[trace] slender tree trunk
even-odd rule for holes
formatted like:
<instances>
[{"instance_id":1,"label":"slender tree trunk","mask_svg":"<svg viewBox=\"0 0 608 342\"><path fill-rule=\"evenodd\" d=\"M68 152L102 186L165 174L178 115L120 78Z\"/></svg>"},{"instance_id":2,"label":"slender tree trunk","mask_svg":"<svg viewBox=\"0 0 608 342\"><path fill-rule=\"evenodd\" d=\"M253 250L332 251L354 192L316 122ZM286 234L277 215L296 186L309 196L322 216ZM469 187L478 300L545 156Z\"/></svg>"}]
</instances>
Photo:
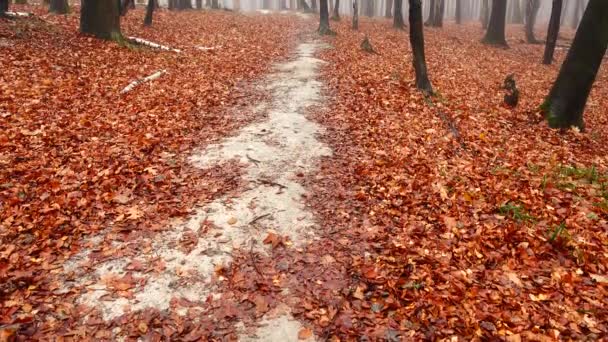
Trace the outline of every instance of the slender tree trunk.
<instances>
[{"instance_id":1,"label":"slender tree trunk","mask_svg":"<svg viewBox=\"0 0 608 342\"><path fill-rule=\"evenodd\" d=\"M577 31L571 47L548 97L542 107L551 128L568 128L574 125L584 130L583 112L589 95L608 46L608 0L590 0Z\"/></svg>"},{"instance_id":2,"label":"slender tree trunk","mask_svg":"<svg viewBox=\"0 0 608 342\"><path fill-rule=\"evenodd\" d=\"M560 27L562 6L563 0L553 0L553 3L550 21L548 29L547 37L544 55L543 64L548 65L552 63L554 55L555 48L557 41Z\"/></svg>"},{"instance_id":3,"label":"slender tree trunk","mask_svg":"<svg viewBox=\"0 0 608 342\"><path fill-rule=\"evenodd\" d=\"M456 0L455 19L456 23L458 24L462 24L462 0Z\"/></svg>"},{"instance_id":4,"label":"slender tree trunk","mask_svg":"<svg viewBox=\"0 0 608 342\"><path fill-rule=\"evenodd\" d=\"M49 10L51 13L62 14L67 14L69 10L68 0L51 0L50 2L50 6Z\"/></svg>"},{"instance_id":5,"label":"slender tree trunk","mask_svg":"<svg viewBox=\"0 0 608 342\"><path fill-rule=\"evenodd\" d=\"M430 0L429 5L430 3L430 9L428 18L424 25L427 26L432 26L433 22L433 21L435 18L436 0Z\"/></svg>"},{"instance_id":6,"label":"slender tree trunk","mask_svg":"<svg viewBox=\"0 0 608 342\"><path fill-rule=\"evenodd\" d=\"M122 35L120 29L120 10L118 1L109 0L105 1L95 0L82 0L80 27L81 32L93 35L102 39L122 41Z\"/></svg>"},{"instance_id":7,"label":"slender tree trunk","mask_svg":"<svg viewBox=\"0 0 608 342\"><path fill-rule=\"evenodd\" d=\"M393 0L386 0L386 4L385 15L386 18L391 18L393 15Z\"/></svg>"},{"instance_id":8,"label":"slender tree trunk","mask_svg":"<svg viewBox=\"0 0 608 342\"><path fill-rule=\"evenodd\" d=\"M431 26L436 27L442 27L443 25L443 21L445 9L445 0L436 0L435 5L436 3L435 16L431 24Z\"/></svg>"},{"instance_id":9,"label":"slender tree trunk","mask_svg":"<svg viewBox=\"0 0 608 342\"><path fill-rule=\"evenodd\" d=\"M502 46L508 46L506 40L505 36L506 14L507 3L506 0L492 0L492 9L491 13L490 20L487 31L483 41L486 44Z\"/></svg>"},{"instance_id":10,"label":"slender tree trunk","mask_svg":"<svg viewBox=\"0 0 608 342\"><path fill-rule=\"evenodd\" d=\"M373 17L375 13L375 11L374 0L366 0L366 9L365 9L367 17Z\"/></svg>"},{"instance_id":11,"label":"slender tree trunk","mask_svg":"<svg viewBox=\"0 0 608 342\"><path fill-rule=\"evenodd\" d=\"M409 12L410 34L410 41L413 57L413 61L416 77L416 87L419 89L429 93L433 92L432 86L428 78L426 63L425 59L424 42L423 30L422 7L421 0L409 0Z\"/></svg>"},{"instance_id":12,"label":"slender tree trunk","mask_svg":"<svg viewBox=\"0 0 608 342\"><path fill-rule=\"evenodd\" d=\"M352 28L354 30L358 30L359 26L359 15L358 0L353 0L353 9Z\"/></svg>"},{"instance_id":13,"label":"slender tree trunk","mask_svg":"<svg viewBox=\"0 0 608 342\"><path fill-rule=\"evenodd\" d=\"M534 28L540 7L540 0L528 0L526 7L526 21L525 25L526 39L528 43L533 44L539 44L535 37L534 32Z\"/></svg>"},{"instance_id":14,"label":"slender tree trunk","mask_svg":"<svg viewBox=\"0 0 608 342\"><path fill-rule=\"evenodd\" d=\"M319 31L319 34L324 35L331 35L335 33L330 29L329 20L329 16L328 1L330 0L320 0L320 23L318 31Z\"/></svg>"},{"instance_id":15,"label":"slender tree trunk","mask_svg":"<svg viewBox=\"0 0 608 342\"><path fill-rule=\"evenodd\" d=\"M522 11L521 7L520 0L514 0L513 9L513 23L518 24L522 24L523 22L523 18Z\"/></svg>"},{"instance_id":16,"label":"slender tree trunk","mask_svg":"<svg viewBox=\"0 0 608 342\"><path fill-rule=\"evenodd\" d=\"M144 21L144 26L151 26L152 24L153 18L153 14L155 7L155 1L157 0L148 0L148 3L146 9L146 13Z\"/></svg>"},{"instance_id":17,"label":"slender tree trunk","mask_svg":"<svg viewBox=\"0 0 608 342\"><path fill-rule=\"evenodd\" d=\"M480 17L483 29L487 29L488 27L490 15L489 0L483 0L481 10L481 15Z\"/></svg>"},{"instance_id":18,"label":"slender tree trunk","mask_svg":"<svg viewBox=\"0 0 608 342\"><path fill-rule=\"evenodd\" d=\"M403 0L394 0L394 6L393 23L393 27L397 29L404 29L405 26L402 11L403 4Z\"/></svg>"},{"instance_id":19,"label":"slender tree trunk","mask_svg":"<svg viewBox=\"0 0 608 342\"><path fill-rule=\"evenodd\" d=\"M333 12L332 17L331 19L337 21L341 20L340 19L339 9L340 5L340 0L335 0L335 3Z\"/></svg>"}]
</instances>

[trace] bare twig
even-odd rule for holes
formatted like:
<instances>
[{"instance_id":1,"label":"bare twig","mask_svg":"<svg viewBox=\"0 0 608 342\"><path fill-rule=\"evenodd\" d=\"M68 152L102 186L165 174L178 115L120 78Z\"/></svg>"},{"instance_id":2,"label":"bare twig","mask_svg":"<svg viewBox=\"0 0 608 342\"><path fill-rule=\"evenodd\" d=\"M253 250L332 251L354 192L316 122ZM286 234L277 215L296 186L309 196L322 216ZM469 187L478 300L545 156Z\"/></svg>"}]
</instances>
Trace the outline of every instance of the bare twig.
<instances>
[{"instance_id":1,"label":"bare twig","mask_svg":"<svg viewBox=\"0 0 608 342\"><path fill-rule=\"evenodd\" d=\"M279 183L272 181L264 179L259 179L258 181L262 184L267 185L280 187L278 188L282 189L287 189L287 187Z\"/></svg>"},{"instance_id":2,"label":"bare twig","mask_svg":"<svg viewBox=\"0 0 608 342\"><path fill-rule=\"evenodd\" d=\"M270 213L266 213L268 214L264 214L256 217L251 221L250 220L249 225L253 225L254 224L258 221L262 219L271 215Z\"/></svg>"},{"instance_id":3,"label":"bare twig","mask_svg":"<svg viewBox=\"0 0 608 342\"><path fill-rule=\"evenodd\" d=\"M246 157L252 162L256 164L259 164L261 161L258 160L253 158L250 156L248 155L250 154L246 154Z\"/></svg>"}]
</instances>

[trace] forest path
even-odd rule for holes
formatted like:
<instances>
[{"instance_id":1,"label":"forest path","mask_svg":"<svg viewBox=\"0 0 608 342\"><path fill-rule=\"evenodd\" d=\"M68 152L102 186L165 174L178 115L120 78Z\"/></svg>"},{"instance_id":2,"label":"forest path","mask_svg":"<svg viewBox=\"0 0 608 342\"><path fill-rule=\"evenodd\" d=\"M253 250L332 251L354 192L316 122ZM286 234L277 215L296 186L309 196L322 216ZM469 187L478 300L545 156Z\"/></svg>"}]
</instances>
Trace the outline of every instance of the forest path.
<instances>
[{"instance_id":1,"label":"forest path","mask_svg":"<svg viewBox=\"0 0 608 342\"><path fill-rule=\"evenodd\" d=\"M305 206L303 197L306 192L299 180L315 169L320 158L332 155L331 149L316 139L322 128L305 117L306 108L321 103L321 85L318 69L323 62L313 56L324 45L308 37L305 42L300 43L291 59L278 65L262 86L271 95L266 103L256 104L255 110L263 112L263 119L244 127L234 135L198 151L190 159L194 166L204 169L235 160L244 165L243 180L245 189L236 195L222 197L194 210L195 214L183 222L179 222L157 235L140 237L135 241L112 241L115 250L132 251L95 265L87 272L83 271L89 255L101 241L91 241L92 248L84 251L65 266L78 275L73 285L84 289L78 301L100 311L103 319L108 322L117 320L126 313L155 309L162 311L171 309L183 316L195 307L204 310L210 298L219 302L223 300L221 290L217 283L217 268L228 268L235 253L255 253L263 258L270 254L271 245L261 242L268 236L278 236L291 247L305 246L315 235L315 217ZM246 329L244 324L235 325L242 341L297 341L304 326L291 316L288 305L280 303L253 324L260 327ZM116 295L123 283L136 284L131 295ZM152 272L139 265L161 265ZM187 307L177 308L175 303L186 300ZM120 336L120 328L114 328L113 333Z\"/></svg>"}]
</instances>

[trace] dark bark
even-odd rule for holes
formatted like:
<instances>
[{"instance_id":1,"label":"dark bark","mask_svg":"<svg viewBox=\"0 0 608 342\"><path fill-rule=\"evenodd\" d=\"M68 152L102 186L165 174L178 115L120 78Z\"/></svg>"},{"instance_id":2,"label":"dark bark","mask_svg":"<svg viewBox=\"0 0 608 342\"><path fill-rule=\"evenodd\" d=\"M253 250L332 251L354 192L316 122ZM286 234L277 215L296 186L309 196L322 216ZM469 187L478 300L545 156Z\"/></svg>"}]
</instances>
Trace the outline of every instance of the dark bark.
<instances>
[{"instance_id":1,"label":"dark bark","mask_svg":"<svg viewBox=\"0 0 608 342\"><path fill-rule=\"evenodd\" d=\"M423 30L422 7L421 0L409 0L409 9L410 41L413 57L413 61L416 77L416 88L429 93L433 92L432 86L428 78L427 68L425 59L424 42Z\"/></svg>"},{"instance_id":2,"label":"dark bark","mask_svg":"<svg viewBox=\"0 0 608 342\"><path fill-rule=\"evenodd\" d=\"M560 27L562 6L563 0L553 0L553 3L550 21L548 29L547 37L544 55L543 64L548 65L552 63L554 55L555 48L557 41Z\"/></svg>"},{"instance_id":3,"label":"dark bark","mask_svg":"<svg viewBox=\"0 0 608 342\"><path fill-rule=\"evenodd\" d=\"M200 10L201 8L202 10L203 4L202 0L196 0L196 8Z\"/></svg>"},{"instance_id":4,"label":"dark bark","mask_svg":"<svg viewBox=\"0 0 608 342\"><path fill-rule=\"evenodd\" d=\"M397 29L403 29L405 26L403 17L402 12L403 0L394 0L394 6L393 23L393 27Z\"/></svg>"},{"instance_id":5,"label":"dark bark","mask_svg":"<svg viewBox=\"0 0 608 342\"><path fill-rule=\"evenodd\" d=\"M429 4L430 4L429 16L428 16L427 20L424 25L429 26L431 26L433 21L435 17L436 1L437 0L430 0Z\"/></svg>"},{"instance_id":6,"label":"dark bark","mask_svg":"<svg viewBox=\"0 0 608 342\"><path fill-rule=\"evenodd\" d=\"M332 17L331 19L337 21L341 20L340 19L339 9L340 5L340 0L335 0L335 3L333 12Z\"/></svg>"},{"instance_id":7,"label":"dark bark","mask_svg":"<svg viewBox=\"0 0 608 342\"><path fill-rule=\"evenodd\" d=\"M462 0L456 0L456 1L455 20L457 24L461 24L462 22Z\"/></svg>"},{"instance_id":8,"label":"dark bark","mask_svg":"<svg viewBox=\"0 0 608 342\"><path fill-rule=\"evenodd\" d=\"M486 44L508 47L505 37L506 14L507 4L506 0L492 0L492 9L489 22L487 31L485 36L482 42Z\"/></svg>"},{"instance_id":9,"label":"dark bark","mask_svg":"<svg viewBox=\"0 0 608 342\"><path fill-rule=\"evenodd\" d=\"M354 30L358 30L359 26L359 13L358 0L353 0L353 10L352 29Z\"/></svg>"},{"instance_id":10,"label":"dark bark","mask_svg":"<svg viewBox=\"0 0 608 342\"><path fill-rule=\"evenodd\" d=\"M50 6L49 10L51 13L62 14L67 14L69 10L69 6L67 0L51 0L50 2Z\"/></svg>"},{"instance_id":11,"label":"dark bark","mask_svg":"<svg viewBox=\"0 0 608 342\"><path fill-rule=\"evenodd\" d=\"M571 47L548 97L542 107L551 128L568 128L574 125L584 130L583 112L597 74L608 46L608 0L590 0L584 13Z\"/></svg>"},{"instance_id":12,"label":"dark bark","mask_svg":"<svg viewBox=\"0 0 608 342\"><path fill-rule=\"evenodd\" d=\"M220 8L218 0L212 0L211 4L211 8L214 9L218 9Z\"/></svg>"},{"instance_id":13,"label":"dark bark","mask_svg":"<svg viewBox=\"0 0 608 342\"><path fill-rule=\"evenodd\" d=\"M436 27L442 27L443 25L443 21L445 9L445 0L436 0L436 4L435 15L433 20L431 24L431 26Z\"/></svg>"},{"instance_id":14,"label":"dark bark","mask_svg":"<svg viewBox=\"0 0 608 342\"><path fill-rule=\"evenodd\" d=\"M9 0L0 0L0 14L3 15L4 15L4 13L8 11L9 7Z\"/></svg>"},{"instance_id":15,"label":"dark bark","mask_svg":"<svg viewBox=\"0 0 608 342\"><path fill-rule=\"evenodd\" d=\"M527 0L526 9L526 21L525 25L526 39L528 43L532 44L536 44L540 43L536 39L534 33L534 28L540 7L540 0Z\"/></svg>"},{"instance_id":16,"label":"dark bark","mask_svg":"<svg viewBox=\"0 0 608 342\"><path fill-rule=\"evenodd\" d=\"M320 0L320 10L319 8L320 17L319 34L324 35L331 35L336 34L330 29L329 20L329 16L328 1L330 0Z\"/></svg>"},{"instance_id":17,"label":"dark bark","mask_svg":"<svg viewBox=\"0 0 608 342\"><path fill-rule=\"evenodd\" d=\"M120 15L122 16L126 15L129 9L135 8L134 1L135 0L121 0L120 3L121 1Z\"/></svg>"},{"instance_id":18,"label":"dark bark","mask_svg":"<svg viewBox=\"0 0 608 342\"><path fill-rule=\"evenodd\" d=\"M119 1L111 0L104 1L96 0L82 0L81 11L80 28L81 32L93 35L98 38L110 40L122 41L122 37L120 29L120 14Z\"/></svg>"},{"instance_id":19,"label":"dark bark","mask_svg":"<svg viewBox=\"0 0 608 342\"><path fill-rule=\"evenodd\" d=\"M386 18L391 18L393 14L393 0L386 0L386 4L385 15Z\"/></svg>"},{"instance_id":20,"label":"dark bark","mask_svg":"<svg viewBox=\"0 0 608 342\"><path fill-rule=\"evenodd\" d=\"M147 8L146 9L146 13L144 21L144 25L146 26L150 26L152 25L153 17L153 13L156 6L155 5L155 1L157 0L148 0Z\"/></svg>"}]
</instances>

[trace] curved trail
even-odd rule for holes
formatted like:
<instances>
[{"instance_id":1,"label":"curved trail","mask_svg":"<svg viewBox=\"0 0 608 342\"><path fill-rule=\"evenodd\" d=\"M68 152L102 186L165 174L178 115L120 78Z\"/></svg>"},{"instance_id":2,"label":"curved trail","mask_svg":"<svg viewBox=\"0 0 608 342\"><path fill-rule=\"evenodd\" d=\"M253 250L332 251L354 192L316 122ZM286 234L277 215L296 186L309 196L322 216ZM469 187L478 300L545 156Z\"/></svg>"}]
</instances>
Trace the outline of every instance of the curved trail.
<instances>
[{"instance_id":1,"label":"curved trail","mask_svg":"<svg viewBox=\"0 0 608 342\"><path fill-rule=\"evenodd\" d=\"M119 257L96 265L91 273L82 272L76 285L85 287L86 291L82 293L79 302L100 310L104 320L109 321L129 312L147 309L169 310L173 299L183 299L204 307L206 298L210 296L215 300L221 300L221 294L215 293L212 281L216 269L231 263L233 251L250 250L267 255L268 246L261 242L269 234L285 237L296 247L306 244L315 234L315 218L305 207L302 197L307 192L297 180L316 168L320 158L331 155L331 149L316 139L322 128L305 117L306 109L321 102L320 92L322 85L317 79L321 60L314 58L314 54L323 47L318 42L310 41L299 44L292 60L277 65L274 73L269 76L264 86L271 95L269 102L256 106L265 112L264 119L242 128L236 135L202 149L191 157L191 161L196 167L207 168L235 159L245 166L243 179L246 184L244 191L234 197L222 197L200 208L185 222L176 224L164 232L128 244L148 247L130 257ZM252 335L243 334L240 339L244 341L297 341L302 325L293 319L287 309L261 319L259 329ZM116 286L111 285L126 279L137 279L132 296L115 296ZM148 263L154 261L163 265L158 272L142 273L131 265ZM85 250L67 265L66 269L78 272L79 265L84 264L90 252ZM180 243L185 240L193 241L190 248L184 249ZM114 242L116 249L121 249L126 242ZM120 334L120 329L115 329L114 334Z\"/></svg>"}]
</instances>

